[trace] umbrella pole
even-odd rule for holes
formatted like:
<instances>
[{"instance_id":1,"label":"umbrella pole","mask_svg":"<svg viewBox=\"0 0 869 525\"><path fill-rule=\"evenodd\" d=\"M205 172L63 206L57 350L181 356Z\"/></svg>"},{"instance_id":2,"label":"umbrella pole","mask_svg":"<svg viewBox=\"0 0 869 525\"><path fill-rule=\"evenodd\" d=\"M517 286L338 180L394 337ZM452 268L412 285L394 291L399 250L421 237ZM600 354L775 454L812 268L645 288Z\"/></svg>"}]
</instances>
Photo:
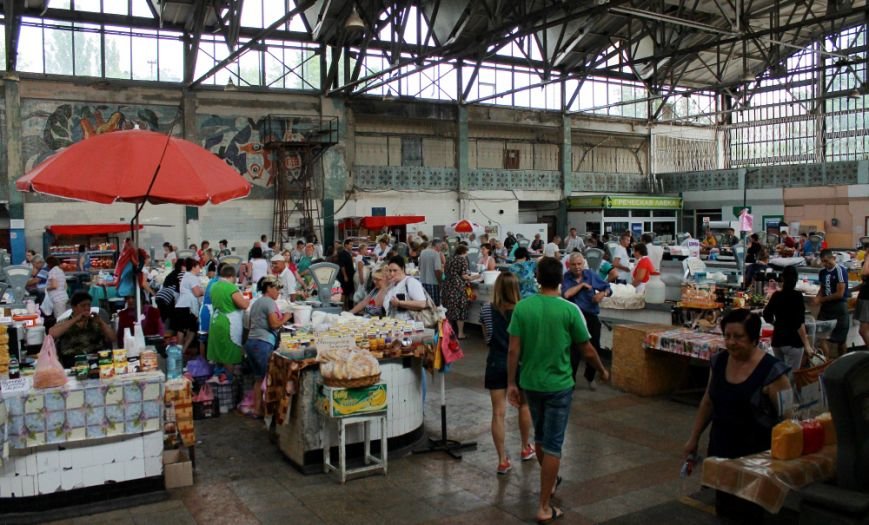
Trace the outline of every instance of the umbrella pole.
<instances>
[{"instance_id":1,"label":"umbrella pole","mask_svg":"<svg viewBox=\"0 0 869 525\"><path fill-rule=\"evenodd\" d=\"M140 276L137 268L134 267L135 292L136 316L136 324L141 323L142 311L140 283ZM138 231L136 227L141 209L140 204L135 204L135 212L130 224L131 224L131 240L133 245L133 249L138 253Z\"/></svg>"}]
</instances>

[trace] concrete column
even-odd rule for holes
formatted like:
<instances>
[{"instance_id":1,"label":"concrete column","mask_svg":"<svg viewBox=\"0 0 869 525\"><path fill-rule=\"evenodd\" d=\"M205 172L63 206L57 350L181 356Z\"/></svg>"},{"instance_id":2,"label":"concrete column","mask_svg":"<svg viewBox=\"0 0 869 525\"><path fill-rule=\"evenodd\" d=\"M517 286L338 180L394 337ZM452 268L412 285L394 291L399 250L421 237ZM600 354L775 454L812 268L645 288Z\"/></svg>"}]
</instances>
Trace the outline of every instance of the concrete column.
<instances>
[{"instance_id":1,"label":"concrete column","mask_svg":"<svg viewBox=\"0 0 869 525\"><path fill-rule=\"evenodd\" d=\"M10 242L11 254L13 263L17 263L23 260L26 247L24 221L23 194L15 189L15 181L24 174L24 164L22 154L22 140L20 96L20 87L18 75L11 73L6 73L3 79L5 108L5 143L7 164L6 169L7 178L6 183L9 204L10 230Z\"/></svg>"},{"instance_id":2,"label":"concrete column","mask_svg":"<svg viewBox=\"0 0 869 525\"><path fill-rule=\"evenodd\" d=\"M563 237L567 234L568 229L567 200L570 196L573 190L572 185L572 118L568 115L562 113L562 141L560 151L560 169L562 181L562 194L557 213L557 233Z\"/></svg>"},{"instance_id":3,"label":"concrete column","mask_svg":"<svg viewBox=\"0 0 869 525\"><path fill-rule=\"evenodd\" d=\"M183 138L192 142L198 143L198 134L196 114L197 106L197 100L194 93L185 89L182 93L181 105L182 117L182 128ZM185 206L185 219L182 225L182 236L185 240L184 249L192 243L200 244L201 239L201 230L199 226L199 211L198 207L190 206Z\"/></svg>"},{"instance_id":4,"label":"concrete column","mask_svg":"<svg viewBox=\"0 0 869 525\"><path fill-rule=\"evenodd\" d=\"M466 197L469 190L469 178L470 174L469 163L469 130L467 106L460 104L458 107L457 120L457 141L456 148L457 154L458 190L458 200L459 218L463 218L467 216L467 210Z\"/></svg>"}]
</instances>

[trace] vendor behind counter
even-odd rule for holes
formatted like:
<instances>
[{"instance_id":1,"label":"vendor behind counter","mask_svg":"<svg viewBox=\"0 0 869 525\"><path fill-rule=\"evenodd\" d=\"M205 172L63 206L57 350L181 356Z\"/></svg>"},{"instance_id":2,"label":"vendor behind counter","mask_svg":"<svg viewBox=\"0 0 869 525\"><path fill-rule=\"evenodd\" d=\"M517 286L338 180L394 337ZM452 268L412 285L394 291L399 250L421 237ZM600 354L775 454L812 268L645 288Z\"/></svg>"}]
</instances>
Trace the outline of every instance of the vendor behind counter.
<instances>
[{"instance_id":1,"label":"vendor behind counter","mask_svg":"<svg viewBox=\"0 0 869 525\"><path fill-rule=\"evenodd\" d=\"M110 349L115 335L111 326L91 311L92 300L87 292L80 291L73 294L71 299L72 311L70 317L59 322L50 329L49 333L56 341L61 362L65 368L72 368L74 364L76 355L86 355L102 349Z\"/></svg>"}]
</instances>

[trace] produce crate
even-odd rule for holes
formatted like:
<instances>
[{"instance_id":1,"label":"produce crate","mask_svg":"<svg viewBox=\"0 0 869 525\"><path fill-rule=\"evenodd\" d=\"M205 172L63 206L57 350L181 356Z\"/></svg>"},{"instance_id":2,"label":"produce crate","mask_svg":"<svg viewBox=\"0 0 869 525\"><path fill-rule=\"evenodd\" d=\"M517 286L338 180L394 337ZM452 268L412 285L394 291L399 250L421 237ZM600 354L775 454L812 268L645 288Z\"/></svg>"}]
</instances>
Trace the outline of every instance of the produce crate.
<instances>
[{"instance_id":1,"label":"produce crate","mask_svg":"<svg viewBox=\"0 0 869 525\"><path fill-rule=\"evenodd\" d=\"M198 420L216 418L220 416L220 404L218 398L214 397L211 401L206 402L196 401L193 402L193 419Z\"/></svg>"},{"instance_id":2,"label":"produce crate","mask_svg":"<svg viewBox=\"0 0 869 525\"><path fill-rule=\"evenodd\" d=\"M346 388L321 386L319 401L318 405L324 414L333 418L338 418L384 411L387 407L387 384L379 383L371 386L360 388Z\"/></svg>"}]
</instances>

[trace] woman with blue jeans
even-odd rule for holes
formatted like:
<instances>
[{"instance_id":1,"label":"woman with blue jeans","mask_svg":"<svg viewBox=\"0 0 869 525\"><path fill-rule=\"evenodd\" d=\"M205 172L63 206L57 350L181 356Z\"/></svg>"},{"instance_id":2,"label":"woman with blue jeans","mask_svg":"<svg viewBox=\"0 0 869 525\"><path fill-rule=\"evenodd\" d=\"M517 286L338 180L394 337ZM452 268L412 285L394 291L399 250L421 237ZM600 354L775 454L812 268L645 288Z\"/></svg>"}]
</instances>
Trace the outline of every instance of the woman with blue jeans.
<instances>
[{"instance_id":1,"label":"woman with blue jeans","mask_svg":"<svg viewBox=\"0 0 869 525\"><path fill-rule=\"evenodd\" d=\"M251 305L250 316L250 332L244 348L255 377L254 388L254 413L256 417L262 417L262 395L261 386L267 372L270 356L279 342L279 336L277 330L293 316L291 312L281 313L275 301L279 296L282 286L279 277L269 275L261 278L257 285L258 290L262 295Z\"/></svg>"}]
</instances>

